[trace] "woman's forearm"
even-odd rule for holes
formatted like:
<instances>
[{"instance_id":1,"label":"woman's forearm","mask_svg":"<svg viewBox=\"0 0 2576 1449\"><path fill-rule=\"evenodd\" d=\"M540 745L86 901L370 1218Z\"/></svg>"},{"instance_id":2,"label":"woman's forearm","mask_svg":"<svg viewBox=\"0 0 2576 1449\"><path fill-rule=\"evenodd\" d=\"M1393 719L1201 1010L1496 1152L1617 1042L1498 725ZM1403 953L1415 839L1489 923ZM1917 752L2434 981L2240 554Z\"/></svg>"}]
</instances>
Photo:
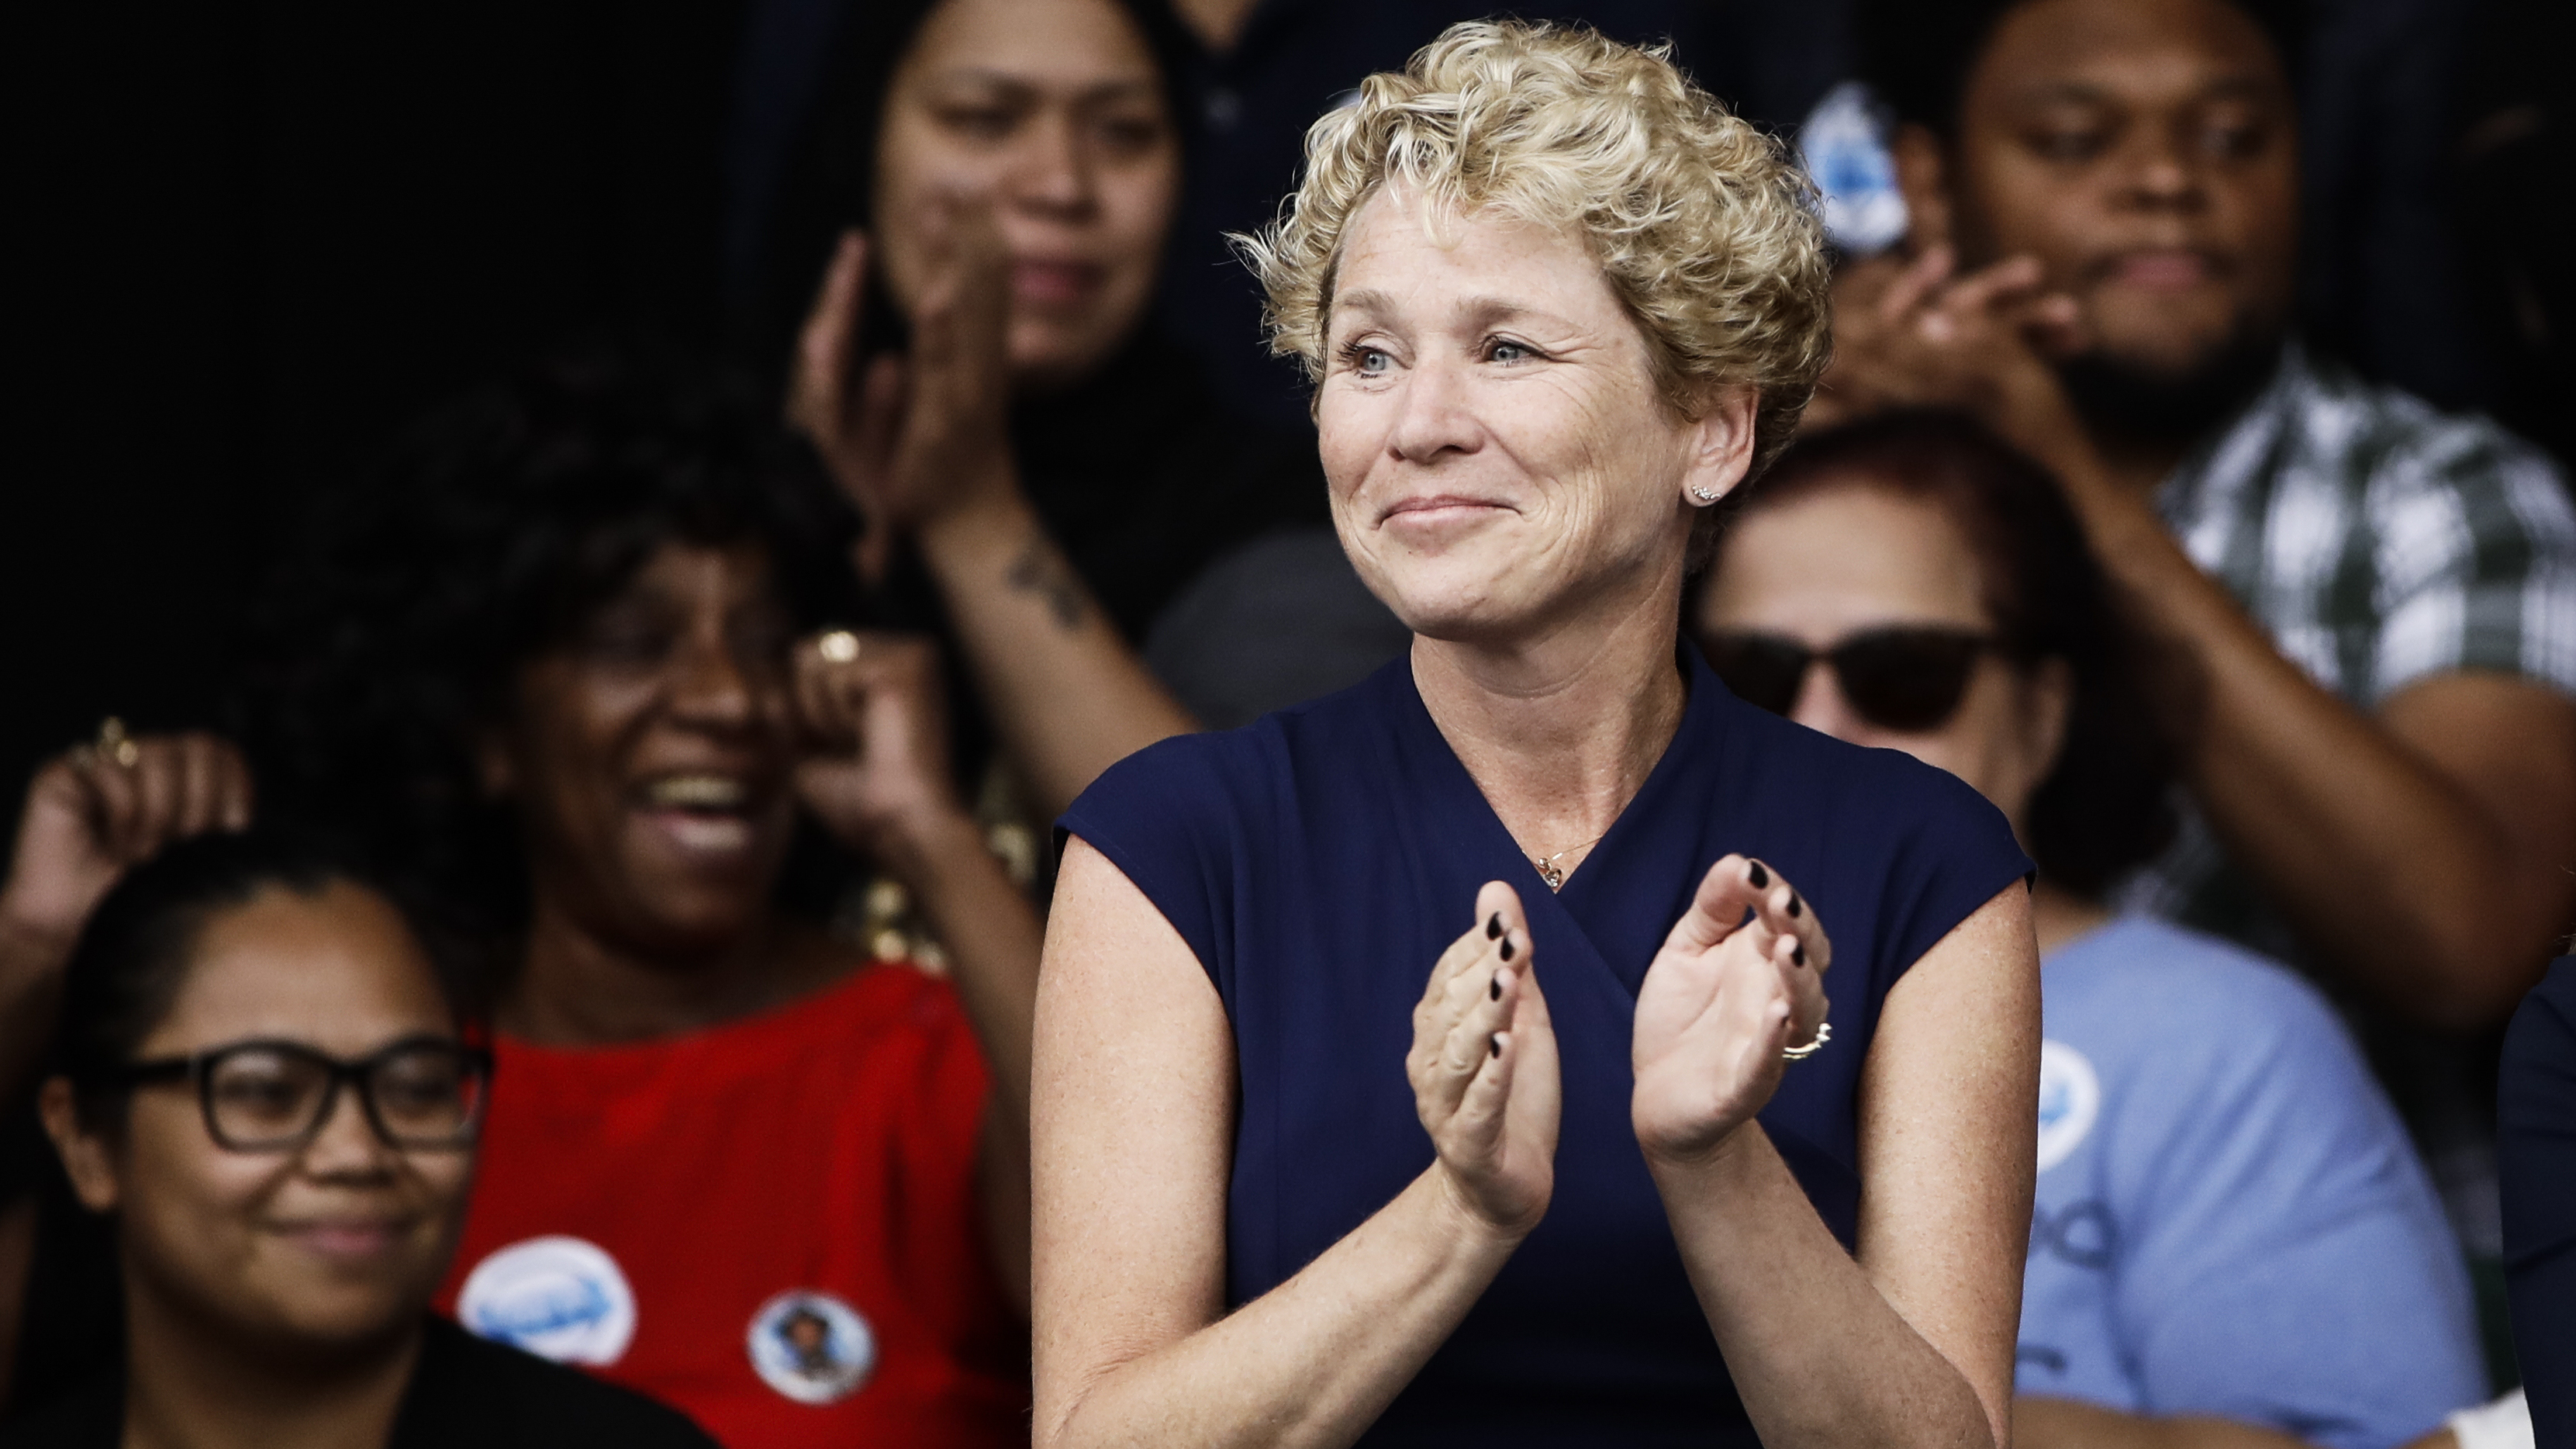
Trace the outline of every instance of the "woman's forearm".
<instances>
[{"instance_id":1,"label":"woman's forearm","mask_svg":"<svg viewBox=\"0 0 2576 1449\"><path fill-rule=\"evenodd\" d=\"M1051 819L1112 764L1151 743L1199 726L1155 679L1111 622L1016 489L996 492L1000 501L925 521L918 533L921 554L936 579L981 693L993 712L1005 747L1022 769L1042 814Z\"/></svg>"},{"instance_id":2,"label":"woman's forearm","mask_svg":"<svg viewBox=\"0 0 2576 1449\"><path fill-rule=\"evenodd\" d=\"M1969 1380L1904 1319L1832 1236L1758 1124L1746 1123L1703 1159L1685 1163L1649 1161L1692 1284L1758 1435L1772 1449L1859 1449L1863 1446L1994 1446L1997 1433Z\"/></svg>"},{"instance_id":3,"label":"woman's forearm","mask_svg":"<svg viewBox=\"0 0 2576 1449\"><path fill-rule=\"evenodd\" d=\"M1024 1313L1029 1300L1031 1209L1029 1134L1033 1017L1043 929L1035 908L991 856L973 819L955 812L907 832L885 861L913 895L934 938L940 942L950 962L950 979L990 1067L991 1086L979 1151L978 1177L989 1249L1003 1285Z\"/></svg>"},{"instance_id":4,"label":"woman's forearm","mask_svg":"<svg viewBox=\"0 0 2576 1449\"><path fill-rule=\"evenodd\" d=\"M1068 1387L1066 1404L1050 1408L1043 1348L1038 1369L1041 1389L1037 1443L1044 1449L1150 1444L1232 1449L1265 1446L1341 1449L1364 1433L1457 1326L1507 1261L1519 1241L1482 1222L1455 1197L1435 1164L1378 1212L1289 1280L1241 1309L1188 1335Z\"/></svg>"},{"instance_id":5,"label":"woman's forearm","mask_svg":"<svg viewBox=\"0 0 2576 1449\"><path fill-rule=\"evenodd\" d=\"M1029 1108L1031 1045L1043 926L1036 909L989 852L974 821L959 813L912 832L902 847L889 851L887 863L913 896L931 933L949 958L951 981L990 1063L996 1091L1010 1123L1025 1142Z\"/></svg>"}]
</instances>

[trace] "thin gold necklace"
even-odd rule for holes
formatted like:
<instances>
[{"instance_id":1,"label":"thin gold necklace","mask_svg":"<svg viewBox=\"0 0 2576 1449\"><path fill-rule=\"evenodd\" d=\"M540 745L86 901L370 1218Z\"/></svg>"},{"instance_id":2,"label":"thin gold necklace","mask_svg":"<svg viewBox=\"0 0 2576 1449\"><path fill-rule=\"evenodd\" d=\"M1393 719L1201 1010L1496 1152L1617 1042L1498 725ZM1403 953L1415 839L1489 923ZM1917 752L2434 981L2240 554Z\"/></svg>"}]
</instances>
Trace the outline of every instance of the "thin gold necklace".
<instances>
[{"instance_id":1,"label":"thin gold necklace","mask_svg":"<svg viewBox=\"0 0 2576 1449\"><path fill-rule=\"evenodd\" d=\"M1566 855L1595 844L1607 836L1606 832L1591 839L1563 849L1542 859L1533 857L1533 862L1542 879L1552 892L1561 889L1566 873L1556 867L1556 862Z\"/></svg>"}]
</instances>

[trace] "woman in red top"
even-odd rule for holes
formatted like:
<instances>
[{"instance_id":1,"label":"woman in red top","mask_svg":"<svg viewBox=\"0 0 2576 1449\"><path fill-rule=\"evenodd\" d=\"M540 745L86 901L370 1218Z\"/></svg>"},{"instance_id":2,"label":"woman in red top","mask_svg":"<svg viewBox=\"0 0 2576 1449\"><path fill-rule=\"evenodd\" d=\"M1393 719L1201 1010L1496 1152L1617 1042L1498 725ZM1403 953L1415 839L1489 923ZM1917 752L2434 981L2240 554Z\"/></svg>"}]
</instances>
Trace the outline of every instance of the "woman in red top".
<instances>
[{"instance_id":1,"label":"woman in red top","mask_svg":"<svg viewBox=\"0 0 2576 1449\"><path fill-rule=\"evenodd\" d=\"M320 555L253 697L248 744L273 814L334 822L372 839L385 867L422 885L463 933L493 942L497 1070L479 1181L442 1304L470 1328L667 1400L732 1445L1025 1443L1027 1037L1040 927L949 786L936 664L918 643L824 627L849 616L851 517L825 482L776 449L766 411L652 361L603 354L552 365L444 415ZM851 876L834 845L856 850L908 889L953 964L945 981L901 960L873 960L823 928L832 890Z\"/></svg>"}]
</instances>

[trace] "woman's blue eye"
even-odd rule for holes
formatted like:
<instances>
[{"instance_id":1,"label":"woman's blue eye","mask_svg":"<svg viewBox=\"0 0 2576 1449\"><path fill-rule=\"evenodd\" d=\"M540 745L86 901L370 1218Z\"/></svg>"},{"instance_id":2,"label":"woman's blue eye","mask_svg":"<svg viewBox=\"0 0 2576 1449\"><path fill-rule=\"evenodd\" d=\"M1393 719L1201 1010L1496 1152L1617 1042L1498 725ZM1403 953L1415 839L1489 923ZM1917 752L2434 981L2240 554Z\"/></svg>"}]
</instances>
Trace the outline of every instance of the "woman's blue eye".
<instances>
[{"instance_id":1,"label":"woman's blue eye","mask_svg":"<svg viewBox=\"0 0 2576 1449\"><path fill-rule=\"evenodd\" d=\"M1500 362L1516 362L1535 355L1531 348L1514 342L1498 340L1491 344L1488 355L1489 360Z\"/></svg>"},{"instance_id":2,"label":"woman's blue eye","mask_svg":"<svg viewBox=\"0 0 2576 1449\"><path fill-rule=\"evenodd\" d=\"M1372 348L1362 347L1354 350L1356 370L1366 375L1382 374L1392 360L1385 352Z\"/></svg>"}]
</instances>

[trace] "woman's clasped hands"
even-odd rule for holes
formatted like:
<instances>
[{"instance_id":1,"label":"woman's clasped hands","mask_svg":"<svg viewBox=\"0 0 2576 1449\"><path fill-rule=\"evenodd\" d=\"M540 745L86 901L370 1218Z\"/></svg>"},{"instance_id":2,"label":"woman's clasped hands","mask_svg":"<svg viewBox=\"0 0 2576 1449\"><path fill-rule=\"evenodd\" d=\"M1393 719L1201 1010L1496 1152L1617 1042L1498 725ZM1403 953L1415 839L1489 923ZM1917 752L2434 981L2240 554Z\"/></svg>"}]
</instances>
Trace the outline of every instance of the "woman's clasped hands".
<instances>
[{"instance_id":1,"label":"woman's clasped hands","mask_svg":"<svg viewBox=\"0 0 2576 1449\"><path fill-rule=\"evenodd\" d=\"M1831 942L1814 912L1791 884L1760 862L1731 854L1713 865L1644 977L1634 1016L1632 1125L1649 1160L1692 1161L1713 1153L1770 1101L1790 1060L1784 1053L1816 1044L1828 1010L1821 979L1831 960ZM1438 1169L1472 1219L1507 1234L1525 1235L1545 1213L1552 1191L1561 1102L1556 1041L1517 893L1498 880L1479 891L1476 922L1444 951L1414 1012L1414 1039L1407 1064L1421 1121L1436 1148Z\"/></svg>"}]
</instances>

